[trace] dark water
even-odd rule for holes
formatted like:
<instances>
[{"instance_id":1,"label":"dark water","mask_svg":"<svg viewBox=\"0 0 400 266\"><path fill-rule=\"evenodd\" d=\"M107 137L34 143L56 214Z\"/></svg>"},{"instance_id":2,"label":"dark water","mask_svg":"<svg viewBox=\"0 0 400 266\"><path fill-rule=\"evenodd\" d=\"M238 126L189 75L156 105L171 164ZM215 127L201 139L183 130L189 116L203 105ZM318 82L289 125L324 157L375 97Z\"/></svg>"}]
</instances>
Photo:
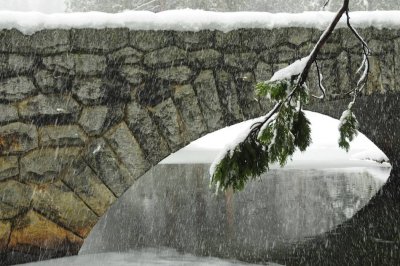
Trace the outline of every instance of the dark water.
<instances>
[{"instance_id":1,"label":"dark water","mask_svg":"<svg viewBox=\"0 0 400 266\"><path fill-rule=\"evenodd\" d=\"M275 261L287 263L288 251L296 253L300 243L306 245L312 240L325 235L350 219L374 196L384 183L382 176L389 175L390 169L380 168L371 169L365 168L324 169L315 170L309 169L272 170L258 181L250 183L243 192L233 194L229 192L216 195L209 187L208 165L158 165L139 180L110 210L95 227L82 248L81 254L117 251L128 251L133 249L166 247L201 256L212 256L238 259L251 262L260 262ZM296 261L295 257L291 256L292 261ZM306 257L303 253L298 256Z\"/></svg>"}]
</instances>

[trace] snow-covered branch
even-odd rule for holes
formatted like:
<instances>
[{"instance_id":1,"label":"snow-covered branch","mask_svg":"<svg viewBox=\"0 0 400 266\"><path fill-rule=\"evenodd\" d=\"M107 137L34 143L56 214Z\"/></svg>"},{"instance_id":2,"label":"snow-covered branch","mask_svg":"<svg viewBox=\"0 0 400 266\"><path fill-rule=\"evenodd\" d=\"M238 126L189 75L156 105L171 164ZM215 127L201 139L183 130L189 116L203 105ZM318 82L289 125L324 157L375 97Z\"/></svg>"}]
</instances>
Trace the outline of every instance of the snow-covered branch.
<instances>
[{"instance_id":1,"label":"snow-covered branch","mask_svg":"<svg viewBox=\"0 0 400 266\"><path fill-rule=\"evenodd\" d=\"M324 99L326 94L326 90L322 83L323 77L317 61L317 56L342 17L346 14L348 27L362 44L363 60L358 72L363 71L357 85L352 92L354 97L347 110L343 113L339 129L340 133L339 146L347 150L350 142L357 133L358 122L351 109L357 96L364 86L368 77L369 67L369 49L366 43L350 23L349 8L349 0L343 0L343 4L332 21L323 33L309 55L276 72L269 81L259 83L256 87L256 92L259 97L266 97L275 103L275 107L265 116L259 119L243 134L239 140L224 151L213 164L210 170L211 178L211 184L215 184L218 189L224 190L231 187L234 191L242 189L248 180L255 178L269 169L269 164L278 162L282 167L296 150L304 151L311 143L311 133L310 124L301 108L309 102L309 95L306 83L312 64L316 65L318 77L318 85L322 95L314 98Z\"/></svg>"}]
</instances>

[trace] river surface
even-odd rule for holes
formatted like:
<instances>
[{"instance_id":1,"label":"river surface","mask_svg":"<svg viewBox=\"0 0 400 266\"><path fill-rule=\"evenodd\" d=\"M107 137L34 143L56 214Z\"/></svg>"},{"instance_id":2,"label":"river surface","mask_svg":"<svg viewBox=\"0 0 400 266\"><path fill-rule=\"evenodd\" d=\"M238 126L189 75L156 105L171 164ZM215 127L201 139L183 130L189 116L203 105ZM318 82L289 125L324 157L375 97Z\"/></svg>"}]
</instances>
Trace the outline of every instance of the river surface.
<instances>
[{"instance_id":1,"label":"river surface","mask_svg":"<svg viewBox=\"0 0 400 266\"><path fill-rule=\"evenodd\" d=\"M317 236L334 228L350 218L369 201L384 183L390 172L389 167L358 167L315 169L274 169L248 185L244 191L234 194L229 192L216 194L209 187L208 165L158 165L141 178L110 210L99 222L86 240L80 254L108 252L124 252L133 249L166 247L201 256L227 257L256 262L268 262L269 251Z\"/></svg>"}]
</instances>

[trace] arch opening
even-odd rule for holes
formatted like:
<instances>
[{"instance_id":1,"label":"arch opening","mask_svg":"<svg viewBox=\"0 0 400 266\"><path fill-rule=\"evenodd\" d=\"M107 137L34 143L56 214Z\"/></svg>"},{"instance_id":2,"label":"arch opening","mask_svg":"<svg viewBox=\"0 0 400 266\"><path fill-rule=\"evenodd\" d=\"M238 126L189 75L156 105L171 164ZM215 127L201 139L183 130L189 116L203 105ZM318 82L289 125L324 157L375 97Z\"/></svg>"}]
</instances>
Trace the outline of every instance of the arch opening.
<instances>
[{"instance_id":1,"label":"arch opening","mask_svg":"<svg viewBox=\"0 0 400 266\"><path fill-rule=\"evenodd\" d=\"M390 172L390 164L380 162L388 159L377 147L362 134L352 143L352 147L348 155L337 147L337 130L338 120L317 113L306 112L313 125L313 144L305 154L297 154L284 170L274 166L269 173L261 177L261 182L251 182L245 190L234 195L230 193L216 195L208 188L208 167L221 148L243 127L251 125L251 120L212 133L192 143L164 160L136 182L105 215L94 228L82 247L80 254L118 251L127 252L132 249L168 247L183 252L201 255L227 257L253 262L264 262L272 257L279 261L283 259L276 255L277 250L284 250L294 243L311 237L316 239L349 220L370 200L386 181Z\"/></svg>"}]
</instances>

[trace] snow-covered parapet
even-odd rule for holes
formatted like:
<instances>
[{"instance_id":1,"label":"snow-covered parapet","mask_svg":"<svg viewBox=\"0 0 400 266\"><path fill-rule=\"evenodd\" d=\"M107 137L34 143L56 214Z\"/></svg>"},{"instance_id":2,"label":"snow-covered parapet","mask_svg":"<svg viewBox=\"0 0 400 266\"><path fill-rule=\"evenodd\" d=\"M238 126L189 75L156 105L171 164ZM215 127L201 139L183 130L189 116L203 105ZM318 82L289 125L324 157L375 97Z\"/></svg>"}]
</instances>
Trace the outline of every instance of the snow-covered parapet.
<instances>
[{"instance_id":1,"label":"snow-covered parapet","mask_svg":"<svg viewBox=\"0 0 400 266\"><path fill-rule=\"evenodd\" d=\"M45 14L36 12L22 12L0 11L0 29L10 29L15 28L26 34L30 34L45 29L97 28L128 28L132 30L173 30L182 31L219 30L225 32L243 28L261 28L270 29L284 27L299 27L324 29L332 20L335 14L331 12L278 13L254 12L216 12L186 9L184 10L173 10L156 13L148 11L127 11L120 13L113 14L98 12L76 13ZM356 27L363 28L372 26L378 28L400 28L400 11L375 11L371 12L352 12L351 15L352 24ZM345 27L345 21L343 20L339 23L339 27Z\"/></svg>"}]
</instances>

